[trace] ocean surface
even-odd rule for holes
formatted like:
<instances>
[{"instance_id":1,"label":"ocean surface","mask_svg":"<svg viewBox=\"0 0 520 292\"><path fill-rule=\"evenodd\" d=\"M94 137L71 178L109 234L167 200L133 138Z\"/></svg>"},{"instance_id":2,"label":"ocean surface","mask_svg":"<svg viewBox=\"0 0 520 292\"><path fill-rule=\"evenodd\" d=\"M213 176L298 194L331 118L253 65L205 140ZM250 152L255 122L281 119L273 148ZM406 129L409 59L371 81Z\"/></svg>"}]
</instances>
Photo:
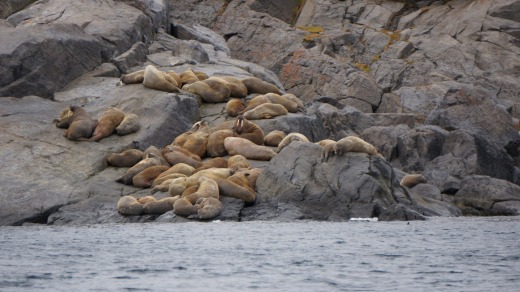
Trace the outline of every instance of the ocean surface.
<instances>
[{"instance_id":1,"label":"ocean surface","mask_svg":"<svg viewBox=\"0 0 520 292\"><path fill-rule=\"evenodd\" d=\"M0 291L250 291L520 291L520 217L487 217L483 218L436 218L425 221L397 222L379 222L355 221L338 223L309 221L288 223L276 222L219 222L170 224L158 223L79 226L72 227L44 226L0 227Z\"/></svg>"}]
</instances>

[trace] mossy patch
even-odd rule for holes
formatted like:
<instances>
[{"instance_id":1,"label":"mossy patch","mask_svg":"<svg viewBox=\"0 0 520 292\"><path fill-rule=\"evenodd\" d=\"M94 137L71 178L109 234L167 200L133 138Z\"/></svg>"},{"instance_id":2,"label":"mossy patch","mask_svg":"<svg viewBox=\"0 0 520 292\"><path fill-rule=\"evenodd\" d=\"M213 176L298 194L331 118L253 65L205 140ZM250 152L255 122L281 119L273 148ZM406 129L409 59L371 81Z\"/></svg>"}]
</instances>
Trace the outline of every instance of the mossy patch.
<instances>
[{"instance_id":1,"label":"mossy patch","mask_svg":"<svg viewBox=\"0 0 520 292\"><path fill-rule=\"evenodd\" d=\"M370 69L369 65L362 63L355 63L354 65L360 69L366 72L367 74L370 70Z\"/></svg>"}]
</instances>

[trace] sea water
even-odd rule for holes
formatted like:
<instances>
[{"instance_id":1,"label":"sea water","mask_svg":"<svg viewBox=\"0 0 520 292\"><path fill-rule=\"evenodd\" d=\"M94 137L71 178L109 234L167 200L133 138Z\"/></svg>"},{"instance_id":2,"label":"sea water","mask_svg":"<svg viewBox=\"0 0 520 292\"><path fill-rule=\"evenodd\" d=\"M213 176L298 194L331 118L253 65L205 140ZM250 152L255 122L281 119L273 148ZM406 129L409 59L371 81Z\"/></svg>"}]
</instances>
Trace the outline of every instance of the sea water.
<instances>
[{"instance_id":1,"label":"sea water","mask_svg":"<svg viewBox=\"0 0 520 292\"><path fill-rule=\"evenodd\" d=\"M160 223L77 226L38 226L0 227L0 291L259 291L520 291L520 217L501 217L467 218L434 218L426 221L394 222L378 222L374 220L360 220L348 222L218 222L170 224Z\"/></svg>"}]
</instances>

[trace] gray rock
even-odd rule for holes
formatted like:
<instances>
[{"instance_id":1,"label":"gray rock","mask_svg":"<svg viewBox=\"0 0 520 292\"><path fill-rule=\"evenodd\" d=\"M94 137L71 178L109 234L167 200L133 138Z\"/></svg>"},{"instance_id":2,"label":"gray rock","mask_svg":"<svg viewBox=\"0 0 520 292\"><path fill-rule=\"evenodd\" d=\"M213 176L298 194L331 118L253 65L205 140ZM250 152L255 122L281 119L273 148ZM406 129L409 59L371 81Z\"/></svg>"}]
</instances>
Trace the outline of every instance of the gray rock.
<instances>
[{"instance_id":1,"label":"gray rock","mask_svg":"<svg viewBox=\"0 0 520 292\"><path fill-rule=\"evenodd\" d=\"M455 204L460 208L465 215L493 216L500 215L518 215L520 212L520 187L507 181L493 178L486 176L475 176L466 176L462 181L460 189L456 194L454 200Z\"/></svg>"},{"instance_id":2,"label":"gray rock","mask_svg":"<svg viewBox=\"0 0 520 292\"><path fill-rule=\"evenodd\" d=\"M0 18L5 18L18 11L29 5L35 1L31 0L5 0L7 1L2 1L0 4Z\"/></svg>"},{"instance_id":3,"label":"gray rock","mask_svg":"<svg viewBox=\"0 0 520 292\"><path fill-rule=\"evenodd\" d=\"M143 63L146 61L146 55L148 55L148 50L144 43L138 42L132 46L129 50L122 54L116 57L112 61L121 73L126 74L130 72L129 70L133 67Z\"/></svg>"},{"instance_id":4,"label":"gray rock","mask_svg":"<svg viewBox=\"0 0 520 292\"><path fill-rule=\"evenodd\" d=\"M202 43L213 45L215 49L223 52L227 55L230 55L230 50L226 43L225 39L220 35L213 31L208 28L201 25L194 25L191 27L185 25L179 24L172 24L171 28L172 30L172 35L177 38L183 40L194 40L198 41Z\"/></svg>"},{"instance_id":5,"label":"gray rock","mask_svg":"<svg viewBox=\"0 0 520 292\"><path fill-rule=\"evenodd\" d=\"M72 80L92 70L97 66L126 51L135 43L144 39L152 39L154 21L140 10L120 2L86 2L82 3L60 0L39 1L7 19L15 28L1 27L0 36L3 41L0 47L0 55L6 56L0 60L0 96L13 96L20 97L32 94L50 98L54 92L62 88ZM144 5L152 10L151 14L166 14L163 0L150 0L148 1L124 1L132 5ZM112 17L115 9L118 13L118 18Z\"/></svg>"},{"instance_id":6,"label":"gray rock","mask_svg":"<svg viewBox=\"0 0 520 292\"><path fill-rule=\"evenodd\" d=\"M326 163L321 163L322 147L312 143L293 142L286 147L274 158L270 162L258 179L257 184L260 204L282 203L296 206L306 217L317 220L347 220L353 215L367 217L379 217L383 219L402 220L421 219L424 217L406 205L411 205L411 201L401 190L395 177L393 170L387 162L378 157L371 157L363 153L348 153L338 157L334 156Z\"/></svg>"}]
</instances>

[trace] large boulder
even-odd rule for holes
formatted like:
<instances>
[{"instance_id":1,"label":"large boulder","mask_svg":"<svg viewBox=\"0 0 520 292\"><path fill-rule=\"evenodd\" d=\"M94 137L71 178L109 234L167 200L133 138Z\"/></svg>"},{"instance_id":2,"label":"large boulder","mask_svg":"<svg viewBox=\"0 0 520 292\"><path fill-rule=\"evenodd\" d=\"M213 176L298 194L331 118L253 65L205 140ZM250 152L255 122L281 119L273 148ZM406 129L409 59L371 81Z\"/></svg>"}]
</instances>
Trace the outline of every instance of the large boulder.
<instances>
[{"instance_id":1,"label":"large boulder","mask_svg":"<svg viewBox=\"0 0 520 292\"><path fill-rule=\"evenodd\" d=\"M466 215L492 216L503 215L520 215L520 187L507 181L493 178L486 176L466 176L462 181L460 189L456 194L454 198L454 202L462 211Z\"/></svg>"},{"instance_id":2,"label":"large boulder","mask_svg":"<svg viewBox=\"0 0 520 292\"><path fill-rule=\"evenodd\" d=\"M20 97L32 94L48 98L79 76L90 71L99 65L123 53L136 43L141 41L147 43L153 39L154 26L166 25L166 15L167 7L163 0L131 1L82 1L48 0L50 1L40 1L6 18L12 27L0 26L0 57L0 96L11 96ZM118 17L114 17L113 11L117 11Z\"/></svg>"},{"instance_id":3,"label":"large boulder","mask_svg":"<svg viewBox=\"0 0 520 292\"><path fill-rule=\"evenodd\" d=\"M431 215L437 212L437 215L451 213L447 206L439 207L442 211L432 212L426 211L425 204L420 208L414 204L407 191L401 188L393 169L382 157L350 152L340 156L333 156L326 162L321 162L322 148L318 145L312 143L294 142L285 147L275 158L273 158L257 180L258 198L257 206L251 207L261 209L267 206L276 206L281 203L295 206L300 213L299 217L320 220L327 220L336 221L347 220L353 217L377 217L382 220L404 220L425 219L422 214Z\"/></svg>"}]
</instances>

